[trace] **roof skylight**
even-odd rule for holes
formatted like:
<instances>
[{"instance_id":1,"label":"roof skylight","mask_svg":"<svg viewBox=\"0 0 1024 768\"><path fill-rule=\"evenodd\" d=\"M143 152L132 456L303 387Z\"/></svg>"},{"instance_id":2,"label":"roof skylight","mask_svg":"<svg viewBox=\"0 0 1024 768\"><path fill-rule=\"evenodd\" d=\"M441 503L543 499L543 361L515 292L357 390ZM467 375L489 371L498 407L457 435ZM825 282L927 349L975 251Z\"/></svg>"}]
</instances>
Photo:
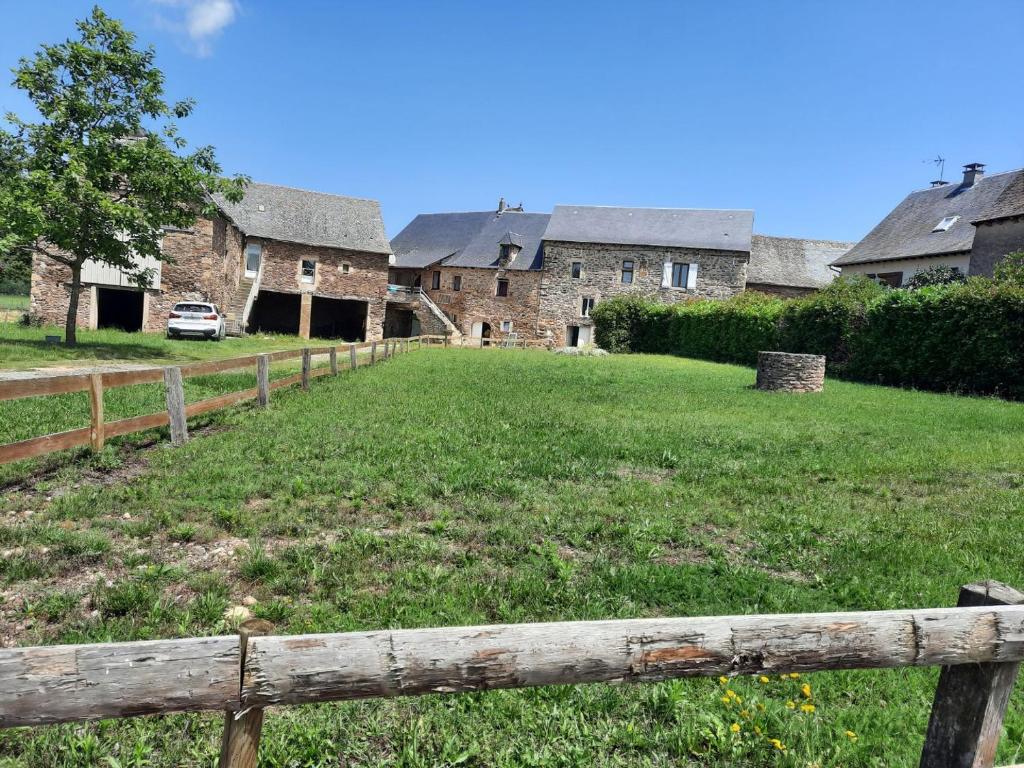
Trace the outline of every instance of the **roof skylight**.
<instances>
[{"instance_id":1,"label":"roof skylight","mask_svg":"<svg viewBox=\"0 0 1024 768\"><path fill-rule=\"evenodd\" d=\"M944 217L936 226L932 231L935 232L941 232L948 231L953 224L959 219L958 215Z\"/></svg>"}]
</instances>

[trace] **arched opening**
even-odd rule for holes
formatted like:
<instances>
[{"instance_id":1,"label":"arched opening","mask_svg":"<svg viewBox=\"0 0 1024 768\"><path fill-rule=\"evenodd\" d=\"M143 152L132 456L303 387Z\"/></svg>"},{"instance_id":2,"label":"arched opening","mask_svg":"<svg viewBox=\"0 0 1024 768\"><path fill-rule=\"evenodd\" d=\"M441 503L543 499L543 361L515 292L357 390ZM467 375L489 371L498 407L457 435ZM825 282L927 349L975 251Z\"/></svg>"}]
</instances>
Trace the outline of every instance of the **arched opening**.
<instances>
[{"instance_id":1,"label":"arched opening","mask_svg":"<svg viewBox=\"0 0 1024 768\"><path fill-rule=\"evenodd\" d=\"M491 327L489 323L483 322L481 326L481 331L480 336L483 338L491 338Z\"/></svg>"}]
</instances>

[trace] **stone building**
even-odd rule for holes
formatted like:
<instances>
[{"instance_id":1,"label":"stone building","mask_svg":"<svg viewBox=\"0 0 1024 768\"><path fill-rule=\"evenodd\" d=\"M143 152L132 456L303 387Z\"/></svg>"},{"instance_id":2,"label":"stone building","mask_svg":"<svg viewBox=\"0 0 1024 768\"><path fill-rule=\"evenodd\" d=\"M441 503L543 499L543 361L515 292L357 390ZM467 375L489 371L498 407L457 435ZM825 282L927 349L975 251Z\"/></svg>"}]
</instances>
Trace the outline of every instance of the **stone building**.
<instances>
[{"instance_id":1,"label":"stone building","mask_svg":"<svg viewBox=\"0 0 1024 768\"><path fill-rule=\"evenodd\" d=\"M351 340L381 339L388 298L387 281L390 253L378 202L265 184L253 183L239 203L216 199L220 215L199 219L191 230L165 230L161 247L168 260L145 265L153 269L152 287L144 290L132 284L120 270L93 263L85 264L78 319L80 327L164 331L168 311L179 300L201 300L216 303L225 315L229 333L242 333L247 329ZM70 270L39 255L33 261L31 314L45 323L62 324L67 310Z\"/></svg>"},{"instance_id":2,"label":"stone building","mask_svg":"<svg viewBox=\"0 0 1024 768\"><path fill-rule=\"evenodd\" d=\"M551 215L524 213L521 206L507 209L502 199L496 211L420 214L391 242L396 259L390 275L392 289L421 294L423 301L441 310L451 334L552 340L555 345L579 346L592 340L591 310L602 300L629 293L671 303L702 298L724 299L752 288L780 295L798 295L824 286L835 276L827 264L851 245L846 243L752 236L753 212L741 210L660 209L557 205ZM751 269L758 280L751 285Z\"/></svg>"},{"instance_id":3,"label":"stone building","mask_svg":"<svg viewBox=\"0 0 1024 768\"><path fill-rule=\"evenodd\" d=\"M844 255L832 263L845 274L861 274L894 287L902 286L916 273L934 266L952 267L964 274L991 276L996 263L1009 253L1024 249L1024 169L985 176L982 163L972 163L964 166L963 180L958 184L934 181L931 188L911 193L866 236Z\"/></svg>"}]
</instances>

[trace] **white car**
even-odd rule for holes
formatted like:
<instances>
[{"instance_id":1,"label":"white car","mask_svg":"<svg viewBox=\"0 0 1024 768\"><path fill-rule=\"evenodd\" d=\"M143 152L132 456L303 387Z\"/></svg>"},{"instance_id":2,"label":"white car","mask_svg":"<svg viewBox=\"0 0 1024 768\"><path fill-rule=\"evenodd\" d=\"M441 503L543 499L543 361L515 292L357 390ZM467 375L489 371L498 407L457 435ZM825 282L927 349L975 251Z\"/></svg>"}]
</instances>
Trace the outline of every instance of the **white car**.
<instances>
[{"instance_id":1,"label":"white car","mask_svg":"<svg viewBox=\"0 0 1024 768\"><path fill-rule=\"evenodd\" d=\"M225 337L226 331L224 317L215 304L200 302L180 302L175 304L168 317L167 332L167 338L179 338L185 336L193 336L221 340Z\"/></svg>"}]
</instances>

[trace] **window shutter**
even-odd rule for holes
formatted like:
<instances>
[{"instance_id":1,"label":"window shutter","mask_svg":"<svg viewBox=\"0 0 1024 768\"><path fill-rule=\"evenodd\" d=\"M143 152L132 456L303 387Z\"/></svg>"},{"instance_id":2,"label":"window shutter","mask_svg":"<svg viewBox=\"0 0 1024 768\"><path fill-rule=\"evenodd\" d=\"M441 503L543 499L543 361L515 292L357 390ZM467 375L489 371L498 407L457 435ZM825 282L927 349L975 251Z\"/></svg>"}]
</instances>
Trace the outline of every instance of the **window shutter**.
<instances>
[{"instance_id":1,"label":"window shutter","mask_svg":"<svg viewBox=\"0 0 1024 768\"><path fill-rule=\"evenodd\" d=\"M666 261L663 266L663 276L661 286L662 287L666 288L671 286L672 272L672 261Z\"/></svg>"},{"instance_id":2,"label":"window shutter","mask_svg":"<svg viewBox=\"0 0 1024 768\"><path fill-rule=\"evenodd\" d=\"M694 263L689 264L686 289L696 289L696 283L698 264Z\"/></svg>"}]
</instances>

